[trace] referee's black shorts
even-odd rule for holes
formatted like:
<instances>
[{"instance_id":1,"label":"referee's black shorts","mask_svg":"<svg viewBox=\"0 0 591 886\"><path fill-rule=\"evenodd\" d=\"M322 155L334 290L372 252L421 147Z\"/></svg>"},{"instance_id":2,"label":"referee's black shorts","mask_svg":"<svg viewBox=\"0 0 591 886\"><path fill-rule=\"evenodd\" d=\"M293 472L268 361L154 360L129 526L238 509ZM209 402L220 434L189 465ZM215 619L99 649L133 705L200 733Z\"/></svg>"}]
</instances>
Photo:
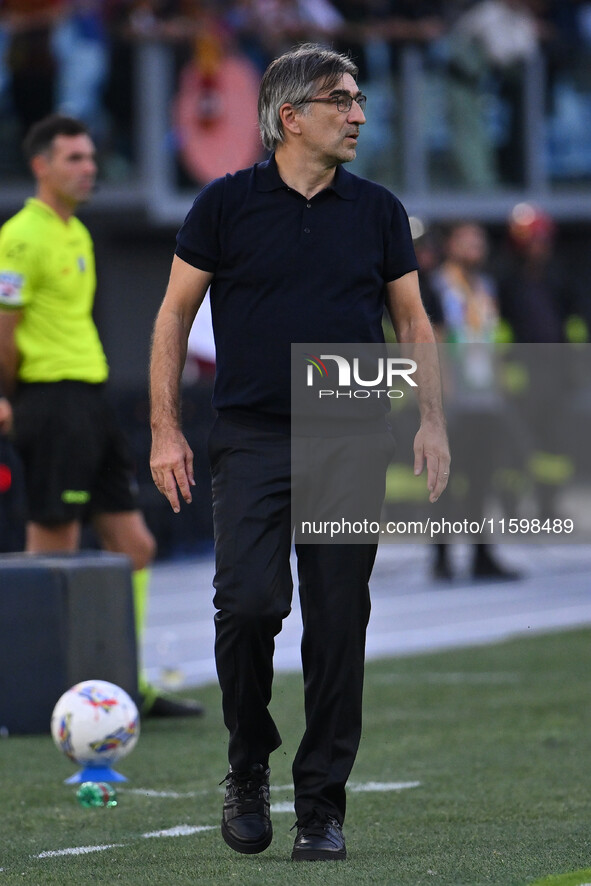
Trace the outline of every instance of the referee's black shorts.
<instances>
[{"instance_id":1,"label":"referee's black shorts","mask_svg":"<svg viewBox=\"0 0 591 886\"><path fill-rule=\"evenodd\" d=\"M46 525L55 525L88 518L94 514L130 511L137 509L137 487L133 462L127 442L104 395L104 386L75 381L60 381L49 383L23 383L19 385L14 412L15 442L24 465L26 486L28 520Z\"/></svg>"}]
</instances>

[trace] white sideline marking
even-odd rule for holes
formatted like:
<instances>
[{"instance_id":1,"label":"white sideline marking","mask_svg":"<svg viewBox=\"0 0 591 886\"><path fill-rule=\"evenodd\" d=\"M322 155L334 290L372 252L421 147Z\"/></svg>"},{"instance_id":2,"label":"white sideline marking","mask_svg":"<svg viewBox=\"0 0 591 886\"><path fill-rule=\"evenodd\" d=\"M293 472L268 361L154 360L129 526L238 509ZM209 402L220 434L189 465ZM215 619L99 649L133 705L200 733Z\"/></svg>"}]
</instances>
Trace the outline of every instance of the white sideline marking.
<instances>
[{"instance_id":1,"label":"white sideline marking","mask_svg":"<svg viewBox=\"0 0 591 886\"><path fill-rule=\"evenodd\" d=\"M366 783L349 783L348 790L352 792L383 792L403 790L419 786L421 782L390 782L386 783L374 782ZM123 792L158 799L189 799L210 793L210 790L205 790L182 793L171 791L158 791L151 789L146 789L140 788L134 789L124 788ZM271 784L272 791L293 791L293 785L289 784L276 786Z\"/></svg>"},{"instance_id":2,"label":"white sideline marking","mask_svg":"<svg viewBox=\"0 0 591 886\"><path fill-rule=\"evenodd\" d=\"M356 783L352 783L348 786L348 790L353 793L374 792L384 792L399 791L417 787L421 784L418 780L411 782L394 782L384 783L378 782ZM294 807L292 802L280 802L271 805L271 812L277 814L294 812ZM292 790L292 785L283 785L276 787L270 786L275 791Z\"/></svg>"},{"instance_id":3,"label":"white sideline marking","mask_svg":"<svg viewBox=\"0 0 591 886\"><path fill-rule=\"evenodd\" d=\"M385 783L377 782L358 783L352 782L348 783L347 790L351 792L382 792L395 791L418 787L421 783L417 781L411 782L389 782ZM271 784L271 790L275 792L280 791L293 791L293 784L279 785L275 785Z\"/></svg>"},{"instance_id":4,"label":"white sideline marking","mask_svg":"<svg viewBox=\"0 0 591 886\"><path fill-rule=\"evenodd\" d=\"M359 792L382 792L399 791L414 788L420 786L421 782L417 781L411 782L396 782L388 783L372 782L357 784L354 783L349 785L349 790L354 793Z\"/></svg>"},{"instance_id":5,"label":"white sideline marking","mask_svg":"<svg viewBox=\"0 0 591 886\"><path fill-rule=\"evenodd\" d=\"M277 814L288 813L295 814L294 810L294 806L293 802L280 802L282 803L271 804L270 809L272 813Z\"/></svg>"},{"instance_id":6,"label":"white sideline marking","mask_svg":"<svg viewBox=\"0 0 591 886\"><path fill-rule=\"evenodd\" d=\"M171 791L159 791L151 789L145 789L141 788L135 789L129 789L125 788L123 792L152 798L175 799L190 799L199 795L203 795L210 792L207 790L186 792L182 793Z\"/></svg>"},{"instance_id":7,"label":"white sideline marking","mask_svg":"<svg viewBox=\"0 0 591 886\"><path fill-rule=\"evenodd\" d=\"M88 854L94 852L102 851L114 848L121 848L127 844L107 844L103 845L79 847L46 851L32 857L42 859L63 856ZM146 839L182 836L188 836L193 834L217 829L217 826L200 826L180 825L172 828L146 833L141 836Z\"/></svg>"},{"instance_id":8,"label":"white sideline marking","mask_svg":"<svg viewBox=\"0 0 591 886\"><path fill-rule=\"evenodd\" d=\"M53 857L73 855L80 855L107 850L113 848L120 848L125 844L105 844L107 845L89 846L63 849L59 850L45 851L33 857L41 859Z\"/></svg>"},{"instance_id":9,"label":"white sideline marking","mask_svg":"<svg viewBox=\"0 0 591 886\"><path fill-rule=\"evenodd\" d=\"M180 825L168 829L145 833L141 836L146 839L153 838L184 836L188 836L197 833L217 829L217 826L200 826Z\"/></svg>"},{"instance_id":10,"label":"white sideline marking","mask_svg":"<svg viewBox=\"0 0 591 886\"><path fill-rule=\"evenodd\" d=\"M420 786L421 782L383 782L351 783L348 788L352 792L384 792L404 790ZM143 839L188 836L217 829L217 826L193 826L185 824L170 828L142 834ZM104 844L106 845L87 846L45 851L32 857L42 859L64 856L74 856L87 854L125 846L127 844ZM159 792L146 789L133 789L128 792L151 796L177 799L195 796L199 793L207 793L207 791L193 792L185 794L178 794L174 792ZM275 813L294 813L293 803L283 802L271 805L271 811ZM293 785L280 785L272 788L279 791L292 790ZM5 871L0 867L0 872Z\"/></svg>"},{"instance_id":11,"label":"white sideline marking","mask_svg":"<svg viewBox=\"0 0 591 886\"><path fill-rule=\"evenodd\" d=\"M514 684L521 681L521 677L518 673L504 672L482 672L478 673L462 672L434 672L422 674L408 674L388 673L376 675L371 679L380 684L405 683L422 683L452 685L460 684L479 685L495 685Z\"/></svg>"}]
</instances>

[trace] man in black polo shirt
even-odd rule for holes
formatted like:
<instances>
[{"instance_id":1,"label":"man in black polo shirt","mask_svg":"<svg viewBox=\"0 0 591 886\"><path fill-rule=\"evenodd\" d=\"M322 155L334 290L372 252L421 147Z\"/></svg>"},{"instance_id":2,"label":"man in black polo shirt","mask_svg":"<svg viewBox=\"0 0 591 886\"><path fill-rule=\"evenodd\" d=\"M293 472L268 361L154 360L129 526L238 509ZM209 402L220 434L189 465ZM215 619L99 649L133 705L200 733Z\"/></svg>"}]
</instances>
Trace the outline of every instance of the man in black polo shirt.
<instances>
[{"instance_id":1,"label":"man in black polo shirt","mask_svg":"<svg viewBox=\"0 0 591 886\"><path fill-rule=\"evenodd\" d=\"M151 375L153 447L151 464L155 483L178 513L181 497L189 503L194 482L192 453L182 433L179 411L179 385L190 327L209 284L218 363L213 402L219 414L210 439L216 549L216 660L229 739L229 764L222 825L223 838L236 851L253 854L267 849L273 835L269 815L269 756L281 741L268 709L272 685L274 640L291 605L290 420L290 347L292 342L382 342L382 312L386 303L400 343L435 341L421 301L407 215L398 200L383 187L351 175L341 165L354 159L366 102L355 82L357 70L349 58L313 45L304 45L275 60L264 75L259 95L259 120L264 146L273 152L269 160L208 184L199 194L178 235L169 286L155 325ZM374 544L296 544L304 629L302 652L305 681L306 730L293 765L297 834L292 855L293 860L342 859L346 856L342 827L345 811L345 787L360 740L365 634L369 613L369 579L377 549ZM431 502L437 499L447 484L449 457L437 376L430 375L420 387L421 425L415 441L415 472L420 473L426 460Z\"/></svg>"}]
</instances>

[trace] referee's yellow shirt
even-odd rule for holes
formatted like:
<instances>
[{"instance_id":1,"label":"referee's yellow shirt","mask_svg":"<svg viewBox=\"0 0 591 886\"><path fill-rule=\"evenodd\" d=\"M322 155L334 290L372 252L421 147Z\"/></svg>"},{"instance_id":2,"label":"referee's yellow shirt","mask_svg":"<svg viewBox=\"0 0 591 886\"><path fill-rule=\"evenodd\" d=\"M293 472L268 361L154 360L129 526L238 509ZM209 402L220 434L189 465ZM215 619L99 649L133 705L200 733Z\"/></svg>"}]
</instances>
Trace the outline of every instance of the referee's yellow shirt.
<instances>
[{"instance_id":1,"label":"referee's yellow shirt","mask_svg":"<svg viewBox=\"0 0 591 886\"><path fill-rule=\"evenodd\" d=\"M75 216L64 222L46 203L32 197L17 214L7 221L0 231L0 309L23 311L16 328L16 342L20 358L19 379L25 382L47 382L69 380L100 383L108 377L108 365L92 316L96 279L93 244L88 230Z\"/></svg>"}]
</instances>

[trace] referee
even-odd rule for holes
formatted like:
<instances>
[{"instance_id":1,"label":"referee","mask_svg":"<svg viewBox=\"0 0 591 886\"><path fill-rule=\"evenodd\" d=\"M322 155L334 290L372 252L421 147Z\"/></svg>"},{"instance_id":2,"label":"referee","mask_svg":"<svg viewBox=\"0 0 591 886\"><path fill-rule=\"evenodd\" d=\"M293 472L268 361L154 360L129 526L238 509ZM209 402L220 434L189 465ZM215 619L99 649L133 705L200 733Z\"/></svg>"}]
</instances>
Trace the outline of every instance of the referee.
<instances>
[{"instance_id":1,"label":"referee","mask_svg":"<svg viewBox=\"0 0 591 886\"><path fill-rule=\"evenodd\" d=\"M26 549L30 553L73 552L79 548L82 522L90 519L105 550L127 554L132 561L138 647L147 604L149 566L155 553L155 541L137 506L133 465L127 445L102 392L108 375L107 362L92 315L96 283L93 243L86 227L75 217L75 210L91 196L97 173L94 145L84 124L72 118L53 114L31 127L23 146L37 184L36 195L0 229L0 388L7 396L0 398L0 433L7 433L14 425L14 440L24 465L28 510ZM140 677L143 715L201 715L202 706L160 695Z\"/></svg>"}]
</instances>

